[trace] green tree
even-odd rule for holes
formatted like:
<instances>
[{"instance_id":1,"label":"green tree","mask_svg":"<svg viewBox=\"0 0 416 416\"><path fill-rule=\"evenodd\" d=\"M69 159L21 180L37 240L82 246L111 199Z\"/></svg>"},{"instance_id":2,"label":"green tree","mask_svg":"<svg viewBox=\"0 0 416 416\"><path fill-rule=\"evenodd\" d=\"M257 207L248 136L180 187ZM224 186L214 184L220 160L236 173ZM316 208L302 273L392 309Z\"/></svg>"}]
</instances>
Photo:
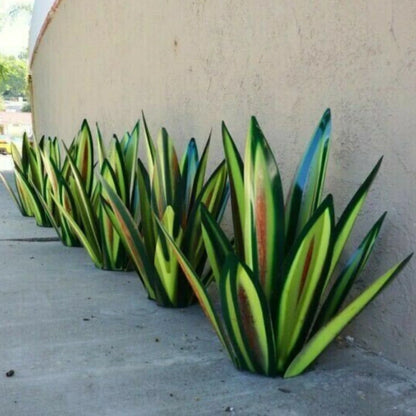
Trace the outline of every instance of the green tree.
<instances>
[{"instance_id":1,"label":"green tree","mask_svg":"<svg viewBox=\"0 0 416 416\"><path fill-rule=\"evenodd\" d=\"M27 97L27 65L26 61L12 56L6 56L0 55L0 65L3 69L3 75L0 79L0 95L6 98Z\"/></svg>"}]
</instances>

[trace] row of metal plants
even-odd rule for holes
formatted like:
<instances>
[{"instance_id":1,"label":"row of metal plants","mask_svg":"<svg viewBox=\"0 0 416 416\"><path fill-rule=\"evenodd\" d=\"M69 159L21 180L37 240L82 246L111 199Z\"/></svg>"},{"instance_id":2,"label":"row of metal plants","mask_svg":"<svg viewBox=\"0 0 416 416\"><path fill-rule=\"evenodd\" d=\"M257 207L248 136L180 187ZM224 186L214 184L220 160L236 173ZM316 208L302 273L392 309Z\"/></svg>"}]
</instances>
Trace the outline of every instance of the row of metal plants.
<instances>
[{"instance_id":1,"label":"row of metal plants","mask_svg":"<svg viewBox=\"0 0 416 416\"><path fill-rule=\"evenodd\" d=\"M326 109L315 131L295 174L288 196L284 199L280 174L272 151L256 119L252 117L249 124L244 157L240 154L226 126L222 123L222 139L225 158L206 179L210 137L200 155L194 138L190 140L182 158L178 158L173 142L165 129L160 130L156 142L152 139L144 115L141 122L147 157L146 167L138 156L140 131L139 123L120 139L114 136L106 148L97 125L95 153L93 136L86 120L68 149L56 139L43 138L38 142L24 137L21 152L13 145L12 152L15 170L15 187L9 185L2 175L3 181L24 216L33 216L39 226L53 226L64 245L84 246L96 267L113 270L136 270L149 298L166 307L185 307L198 301L235 366L239 369L271 376L293 377L307 369L337 335L405 266L411 255L392 267L345 306L344 302L354 282L369 258L386 214L378 219L345 264L338 264L345 245L381 163L381 158L353 196L336 222L332 195L323 196L330 141L331 113ZM219 224L229 199L231 203L233 234L227 236ZM217 290L207 290L212 283Z\"/></svg>"}]
</instances>

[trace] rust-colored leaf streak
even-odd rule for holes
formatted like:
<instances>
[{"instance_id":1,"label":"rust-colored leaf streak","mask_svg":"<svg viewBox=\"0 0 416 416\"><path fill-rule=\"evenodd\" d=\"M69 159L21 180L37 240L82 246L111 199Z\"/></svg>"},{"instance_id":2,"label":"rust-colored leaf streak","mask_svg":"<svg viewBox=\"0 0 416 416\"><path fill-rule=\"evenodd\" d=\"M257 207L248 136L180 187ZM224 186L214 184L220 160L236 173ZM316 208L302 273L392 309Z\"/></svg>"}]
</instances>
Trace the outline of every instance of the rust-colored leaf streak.
<instances>
[{"instance_id":1,"label":"rust-colored leaf streak","mask_svg":"<svg viewBox=\"0 0 416 416\"><path fill-rule=\"evenodd\" d=\"M66 211L67 212L73 217L74 217L73 208L70 200L66 190L65 191L65 187L63 190L62 196L63 194L62 200L62 204Z\"/></svg>"},{"instance_id":2,"label":"rust-colored leaf streak","mask_svg":"<svg viewBox=\"0 0 416 416\"><path fill-rule=\"evenodd\" d=\"M129 248L130 253L133 253L134 251L133 247L135 247L134 239L129 231L128 227L125 223L122 216L118 210L113 207L113 211L118 221L120 227L123 231L122 234L126 240L128 244L125 246ZM135 263L139 271L143 271L144 270L144 266L139 255L132 255L132 258Z\"/></svg>"},{"instance_id":3,"label":"rust-colored leaf streak","mask_svg":"<svg viewBox=\"0 0 416 416\"><path fill-rule=\"evenodd\" d=\"M258 266L259 279L261 284L264 289L266 289L267 257L267 232L272 232L272 230L267 230L267 207L266 200L263 187L260 192L256 194L255 207L256 234L257 244Z\"/></svg>"},{"instance_id":4,"label":"rust-colored leaf streak","mask_svg":"<svg viewBox=\"0 0 416 416\"><path fill-rule=\"evenodd\" d=\"M103 213L104 217L104 222L106 230L107 235L107 239L110 244L113 243L114 239L114 229L112 225L111 219L109 218L107 214Z\"/></svg>"},{"instance_id":5,"label":"rust-colored leaf streak","mask_svg":"<svg viewBox=\"0 0 416 416\"><path fill-rule=\"evenodd\" d=\"M81 175L85 182L86 184L89 178L88 172L89 174L89 155L86 149L84 149L82 156L82 164Z\"/></svg>"},{"instance_id":6,"label":"rust-colored leaf streak","mask_svg":"<svg viewBox=\"0 0 416 416\"><path fill-rule=\"evenodd\" d=\"M251 310L246 291L245 291L243 286L239 285L237 294L238 296L238 305L245 336L247 340L249 345L249 349L254 353L254 357L257 363L263 363L262 351L255 326L254 318Z\"/></svg>"},{"instance_id":7,"label":"rust-colored leaf streak","mask_svg":"<svg viewBox=\"0 0 416 416\"><path fill-rule=\"evenodd\" d=\"M65 195L63 201L63 205L66 211L67 212L73 216L72 206L71 205L69 199L67 195Z\"/></svg>"},{"instance_id":8,"label":"rust-colored leaf streak","mask_svg":"<svg viewBox=\"0 0 416 416\"><path fill-rule=\"evenodd\" d=\"M207 198L204 203L207 207L210 207L211 202L213 195L212 191Z\"/></svg>"},{"instance_id":9,"label":"rust-colored leaf streak","mask_svg":"<svg viewBox=\"0 0 416 416\"><path fill-rule=\"evenodd\" d=\"M306 256L304 265L301 278L300 285L298 293L298 297L297 302L299 302L299 300L303 292L303 291L309 271L311 263L312 257L315 241L315 237L313 237L310 244L307 255Z\"/></svg>"}]
</instances>

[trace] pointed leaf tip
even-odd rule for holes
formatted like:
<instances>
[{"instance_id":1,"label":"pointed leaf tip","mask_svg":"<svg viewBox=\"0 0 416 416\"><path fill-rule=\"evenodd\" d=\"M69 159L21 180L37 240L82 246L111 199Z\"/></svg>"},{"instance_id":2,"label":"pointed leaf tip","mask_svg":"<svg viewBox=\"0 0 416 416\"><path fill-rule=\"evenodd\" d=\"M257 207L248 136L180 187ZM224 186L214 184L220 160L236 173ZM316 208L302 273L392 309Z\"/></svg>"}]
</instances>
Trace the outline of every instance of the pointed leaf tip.
<instances>
[{"instance_id":1,"label":"pointed leaf tip","mask_svg":"<svg viewBox=\"0 0 416 416\"><path fill-rule=\"evenodd\" d=\"M386 273L377 279L360 294L347 306L337 315L316 333L305 345L289 365L284 374L284 378L292 377L301 373L315 360L346 325L363 310L368 303L372 301L389 282L401 272L413 255L413 252L409 256L389 269Z\"/></svg>"}]
</instances>

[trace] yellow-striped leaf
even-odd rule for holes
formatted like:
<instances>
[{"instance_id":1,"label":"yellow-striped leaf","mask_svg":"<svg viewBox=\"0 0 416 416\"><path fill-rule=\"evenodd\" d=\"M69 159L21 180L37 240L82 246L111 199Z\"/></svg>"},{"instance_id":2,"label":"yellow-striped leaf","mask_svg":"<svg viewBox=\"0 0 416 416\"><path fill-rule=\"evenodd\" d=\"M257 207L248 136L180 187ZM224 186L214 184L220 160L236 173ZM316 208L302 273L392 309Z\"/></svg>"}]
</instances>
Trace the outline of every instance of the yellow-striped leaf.
<instances>
[{"instance_id":1,"label":"yellow-striped leaf","mask_svg":"<svg viewBox=\"0 0 416 416\"><path fill-rule=\"evenodd\" d=\"M118 259L119 259L121 243L120 238L101 203L99 205L99 220L101 232L102 248L102 253L105 260L104 262L105 268L114 270L115 269L123 268L123 265L118 264ZM107 183L115 192L119 192L118 182L115 173L107 159L104 159L101 170L101 175ZM101 189L101 194L104 199L108 198L105 189Z\"/></svg>"},{"instance_id":2,"label":"yellow-striped leaf","mask_svg":"<svg viewBox=\"0 0 416 416\"><path fill-rule=\"evenodd\" d=\"M148 294L151 299L156 299L156 293L157 273L155 268L147 254L143 239L138 230L138 226L125 206L123 202L114 190L101 178L101 183L107 194L106 195L104 207L121 239L133 262L145 287Z\"/></svg>"},{"instance_id":3,"label":"yellow-striped leaf","mask_svg":"<svg viewBox=\"0 0 416 416\"><path fill-rule=\"evenodd\" d=\"M131 133L132 134L128 134L125 142L123 145L124 162L127 182L128 186L128 201L131 206L132 202L136 180L136 170L138 158L139 142L139 137L140 125L138 120Z\"/></svg>"},{"instance_id":4,"label":"yellow-striped leaf","mask_svg":"<svg viewBox=\"0 0 416 416\"><path fill-rule=\"evenodd\" d=\"M49 224L41 203L38 198L34 190L33 186L27 179L23 172L15 165L16 184L22 199L21 200L26 212L31 212L33 215L38 226L44 226L45 224Z\"/></svg>"},{"instance_id":5,"label":"yellow-striped leaf","mask_svg":"<svg viewBox=\"0 0 416 416\"><path fill-rule=\"evenodd\" d=\"M160 233L157 239L154 260L155 267L167 294L172 305L176 305L178 301L178 263L176 258L173 253L173 249L168 244L163 233ZM176 236L175 234L174 226L175 218L175 214L171 206L168 206L161 221L161 223L165 229L172 237L179 246L180 246L182 238L182 231L181 228Z\"/></svg>"},{"instance_id":6,"label":"yellow-striped leaf","mask_svg":"<svg viewBox=\"0 0 416 416\"><path fill-rule=\"evenodd\" d=\"M98 253L100 252L100 239L98 233L98 221L97 219L83 179L80 172L65 146L64 145L68 162L71 170L73 182L72 183L71 193L75 203L77 212L79 213L79 220L82 221L82 229L88 240L93 252ZM68 218L66 214L65 216L66 220Z\"/></svg>"},{"instance_id":7,"label":"yellow-striped leaf","mask_svg":"<svg viewBox=\"0 0 416 416\"><path fill-rule=\"evenodd\" d=\"M295 350L305 337L320 298L322 286L325 279L332 247L333 229L334 218L332 197L328 196L314 213L295 243L285 265L285 282L281 296L277 320L277 340L278 372L283 371Z\"/></svg>"},{"instance_id":8,"label":"yellow-striped leaf","mask_svg":"<svg viewBox=\"0 0 416 416\"><path fill-rule=\"evenodd\" d=\"M220 281L220 292L223 309L224 319L228 327L230 338L233 339L247 366L247 370L259 372L268 375L272 375L276 372L274 360L275 353L272 323L266 299L258 282L249 269L239 261L234 254L230 254L226 261Z\"/></svg>"},{"instance_id":9,"label":"yellow-striped leaf","mask_svg":"<svg viewBox=\"0 0 416 416\"><path fill-rule=\"evenodd\" d=\"M354 300L341 312L330 321L317 332L297 355L290 364L285 372L284 377L286 378L295 376L303 372L322 352L329 344L354 317L360 313L369 302L375 298L378 294L405 266L412 256L412 254L401 262L395 265L382 276L375 281Z\"/></svg>"},{"instance_id":10,"label":"yellow-striped leaf","mask_svg":"<svg viewBox=\"0 0 416 416\"><path fill-rule=\"evenodd\" d=\"M233 140L224 122L222 122L222 131L223 145L226 158L228 173L230 182L231 198L232 214L236 249L240 258L244 258L244 245L243 226L245 213L244 188L244 166L241 157Z\"/></svg>"},{"instance_id":11,"label":"yellow-striped leaf","mask_svg":"<svg viewBox=\"0 0 416 416\"><path fill-rule=\"evenodd\" d=\"M387 213L384 213L378 221L373 226L350 259L332 287L322 307L314 326L312 333L314 333L337 313L348 294L357 276L363 269L373 249L376 240L385 217Z\"/></svg>"},{"instance_id":12,"label":"yellow-striped leaf","mask_svg":"<svg viewBox=\"0 0 416 416\"><path fill-rule=\"evenodd\" d=\"M321 200L325 177L328 157L331 128L331 114L328 108L324 113L313 136L294 177L287 200L286 211L286 250L288 251L308 220L319 205Z\"/></svg>"},{"instance_id":13,"label":"yellow-striped leaf","mask_svg":"<svg viewBox=\"0 0 416 416\"><path fill-rule=\"evenodd\" d=\"M180 177L179 165L175 149L172 140L167 133L166 129L162 128L158 137L158 147L156 157L156 162L153 180L153 196L155 199L154 203L158 210L159 218L162 218L164 211L168 205L174 206L177 185Z\"/></svg>"},{"instance_id":14,"label":"yellow-striped leaf","mask_svg":"<svg viewBox=\"0 0 416 416\"><path fill-rule=\"evenodd\" d=\"M222 268L224 267L225 261L229 253L233 252L233 249L228 239L215 220L203 204L201 206L202 234L209 261L218 285Z\"/></svg>"},{"instance_id":15,"label":"yellow-striped leaf","mask_svg":"<svg viewBox=\"0 0 416 416\"><path fill-rule=\"evenodd\" d=\"M155 254L156 240L157 232L156 225L153 214L153 210L151 204L150 187L148 175L143 163L139 159L137 171L137 175L139 194L139 202L142 233L147 253L150 259L153 259Z\"/></svg>"},{"instance_id":16,"label":"yellow-striped leaf","mask_svg":"<svg viewBox=\"0 0 416 416\"><path fill-rule=\"evenodd\" d=\"M276 162L269 146L261 130L255 117L252 117L247 138L244 171L245 213L244 226L245 248L245 262L259 280L269 304L272 300L276 302L277 292L276 288L281 278L281 266L283 262L284 248L284 207L282 187L280 176Z\"/></svg>"},{"instance_id":17,"label":"yellow-striped leaf","mask_svg":"<svg viewBox=\"0 0 416 416\"><path fill-rule=\"evenodd\" d=\"M203 272L198 267L199 263L202 268L205 261L204 255L205 251L201 233L201 223L200 204L202 203L206 208L214 217L218 222L221 218L228 198L228 194L226 186L227 182L227 172L225 163L223 161L217 168L210 177L206 183L197 199L194 207L188 219L186 232L184 238L184 245L183 249L191 263L196 268L197 272ZM202 264L200 263L203 258Z\"/></svg>"},{"instance_id":18,"label":"yellow-striped leaf","mask_svg":"<svg viewBox=\"0 0 416 416\"><path fill-rule=\"evenodd\" d=\"M92 189L93 177L94 158L92 136L88 123L86 119L84 119L80 130L76 139L77 143L76 148L76 153L74 159L75 165L77 168L83 181L87 195L90 195Z\"/></svg>"},{"instance_id":19,"label":"yellow-striped leaf","mask_svg":"<svg viewBox=\"0 0 416 416\"><path fill-rule=\"evenodd\" d=\"M62 215L68 223L72 230L80 241L83 246L87 252L94 264L99 268L103 267L102 257L102 253L99 246L95 245L91 240L87 234L81 228L70 213L66 211L64 207L55 196L51 196L56 204Z\"/></svg>"},{"instance_id":20,"label":"yellow-striped leaf","mask_svg":"<svg viewBox=\"0 0 416 416\"><path fill-rule=\"evenodd\" d=\"M58 195L60 203L71 216L78 224L79 217L75 203L72 194L68 185L65 180L61 178L59 185ZM62 237L63 244L66 246L77 246L81 245L81 243L63 214L62 214L60 209L58 209L60 216L59 220L60 222Z\"/></svg>"},{"instance_id":21,"label":"yellow-striped leaf","mask_svg":"<svg viewBox=\"0 0 416 416\"><path fill-rule=\"evenodd\" d=\"M145 142L146 144L147 161L149 176L149 177L153 179L156 160L156 149L152 138L150 134L146 120L143 111L142 112L142 116L144 131Z\"/></svg>"},{"instance_id":22,"label":"yellow-striped leaf","mask_svg":"<svg viewBox=\"0 0 416 416\"><path fill-rule=\"evenodd\" d=\"M118 186L118 194L125 204L129 205L129 185L126 173L126 170L124 161L124 157L121 145L117 137L114 134L111 144L111 150L109 156L109 161L112 168L114 172Z\"/></svg>"},{"instance_id":23,"label":"yellow-striped leaf","mask_svg":"<svg viewBox=\"0 0 416 416\"><path fill-rule=\"evenodd\" d=\"M335 228L335 236L334 249L330 269L328 276L327 284L330 278L341 255L342 251L354 225L356 219L364 203L372 183L380 167L383 158L380 158L376 165L354 195L342 214Z\"/></svg>"},{"instance_id":24,"label":"yellow-striped leaf","mask_svg":"<svg viewBox=\"0 0 416 416\"><path fill-rule=\"evenodd\" d=\"M101 168L105 158L107 158L106 153L105 147L103 143L103 140L101 131L99 127L98 123L96 123L97 141L98 164L101 170Z\"/></svg>"}]
</instances>

